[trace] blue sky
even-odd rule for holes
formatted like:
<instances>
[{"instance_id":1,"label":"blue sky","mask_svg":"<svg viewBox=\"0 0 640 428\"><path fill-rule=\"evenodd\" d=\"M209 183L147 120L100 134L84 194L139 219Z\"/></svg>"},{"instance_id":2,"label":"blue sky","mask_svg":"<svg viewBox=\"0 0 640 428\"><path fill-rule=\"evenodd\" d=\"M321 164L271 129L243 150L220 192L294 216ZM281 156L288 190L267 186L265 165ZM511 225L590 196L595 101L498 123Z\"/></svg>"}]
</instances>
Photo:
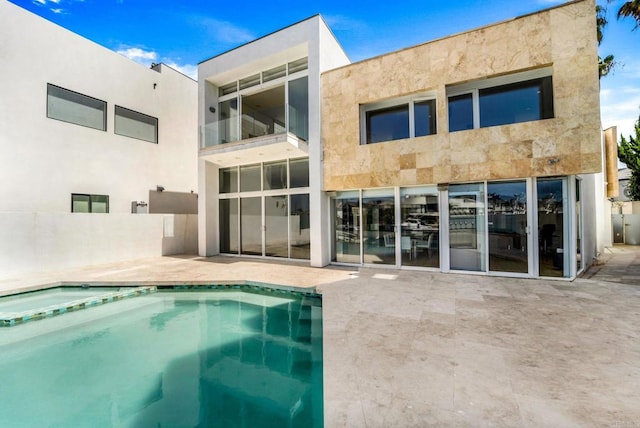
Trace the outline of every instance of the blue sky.
<instances>
[{"instance_id":1,"label":"blue sky","mask_svg":"<svg viewBox=\"0 0 640 428\"><path fill-rule=\"evenodd\" d=\"M295 1L274 0L270 2L246 0L238 7L232 3L207 0L179 1L171 0L11 0L16 4L91 40L146 65L152 62L163 62L195 77L198 62L258 37L318 13L322 14L352 61L356 61L459 32L500 21L563 3L557 0L482 0L436 1L396 0L392 3L355 0ZM619 64L613 74L604 78L601 83L602 126L618 126L618 133L632 135L634 124L640 114L640 61L639 54L640 30L632 31L634 25L630 19L616 20L615 15L622 0L597 0L607 6L609 22L600 51L602 55L614 54Z\"/></svg>"}]
</instances>

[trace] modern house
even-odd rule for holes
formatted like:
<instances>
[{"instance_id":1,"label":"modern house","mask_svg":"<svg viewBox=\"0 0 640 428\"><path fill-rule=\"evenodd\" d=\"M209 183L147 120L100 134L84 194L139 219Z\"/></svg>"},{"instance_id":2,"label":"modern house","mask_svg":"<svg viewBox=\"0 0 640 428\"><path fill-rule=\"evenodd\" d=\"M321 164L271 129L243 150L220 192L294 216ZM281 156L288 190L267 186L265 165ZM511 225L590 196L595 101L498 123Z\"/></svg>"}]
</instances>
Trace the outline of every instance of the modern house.
<instances>
[{"instance_id":1,"label":"modern house","mask_svg":"<svg viewBox=\"0 0 640 428\"><path fill-rule=\"evenodd\" d=\"M5 0L0 0L0 77L4 83L0 103L0 220L0 276L190 251L197 249L197 82L162 64L151 68L145 67L37 16ZM157 213L142 216L131 212ZM191 238L185 242L186 230Z\"/></svg>"},{"instance_id":2,"label":"modern house","mask_svg":"<svg viewBox=\"0 0 640 428\"><path fill-rule=\"evenodd\" d=\"M325 266L328 262L329 225L327 221L328 200L322 188L323 156L320 128L321 118L321 73L350 62L321 16L315 16L200 63L198 67L200 140L199 169L199 255L232 254L310 260L313 266Z\"/></svg>"},{"instance_id":3,"label":"modern house","mask_svg":"<svg viewBox=\"0 0 640 428\"><path fill-rule=\"evenodd\" d=\"M590 264L604 244L598 236L604 214L603 146L600 125L596 30L593 0L578 0L536 13L351 64L320 16L313 17L205 61L199 65L199 251L202 256L224 254L309 260L312 266L324 266L328 263L536 277L573 278Z\"/></svg>"}]
</instances>

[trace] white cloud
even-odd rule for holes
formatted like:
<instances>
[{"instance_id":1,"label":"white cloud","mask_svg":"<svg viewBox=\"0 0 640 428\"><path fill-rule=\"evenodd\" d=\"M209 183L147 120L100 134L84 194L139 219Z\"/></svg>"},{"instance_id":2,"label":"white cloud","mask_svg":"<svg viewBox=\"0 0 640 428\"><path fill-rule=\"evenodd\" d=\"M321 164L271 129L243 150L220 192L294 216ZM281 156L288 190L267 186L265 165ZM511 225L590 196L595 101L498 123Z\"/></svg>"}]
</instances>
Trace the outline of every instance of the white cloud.
<instances>
[{"instance_id":1,"label":"white cloud","mask_svg":"<svg viewBox=\"0 0 640 428\"><path fill-rule=\"evenodd\" d=\"M149 67L153 63L162 63L174 69L187 76L197 80L197 65L189 64L181 64L177 61L171 58L165 57L161 57L158 53L153 50L147 50L142 48L122 46L122 47L116 50L116 52L142 65Z\"/></svg>"},{"instance_id":2,"label":"white cloud","mask_svg":"<svg viewBox=\"0 0 640 428\"><path fill-rule=\"evenodd\" d=\"M214 18L201 18L198 23L205 27L205 28L212 38L219 42L233 44L245 43L256 38L252 32L229 22L218 20Z\"/></svg>"},{"instance_id":3,"label":"white cloud","mask_svg":"<svg viewBox=\"0 0 640 428\"><path fill-rule=\"evenodd\" d=\"M159 55L154 51L145 50L140 48L134 47L123 47L123 48L116 50L116 52L132 60L147 66L156 61Z\"/></svg>"},{"instance_id":4,"label":"white cloud","mask_svg":"<svg viewBox=\"0 0 640 428\"><path fill-rule=\"evenodd\" d=\"M173 61L169 60L170 59L166 59L161 62L166 65L193 79L197 81L197 65L187 64L179 65Z\"/></svg>"},{"instance_id":5,"label":"white cloud","mask_svg":"<svg viewBox=\"0 0 640 428\"><path fill-rule=\"evenodd\" d=\"M52 8L50 9L53 13L57 14L61 14L64 13L64 9L60 8Z\"/></svg>"}]
</instances>

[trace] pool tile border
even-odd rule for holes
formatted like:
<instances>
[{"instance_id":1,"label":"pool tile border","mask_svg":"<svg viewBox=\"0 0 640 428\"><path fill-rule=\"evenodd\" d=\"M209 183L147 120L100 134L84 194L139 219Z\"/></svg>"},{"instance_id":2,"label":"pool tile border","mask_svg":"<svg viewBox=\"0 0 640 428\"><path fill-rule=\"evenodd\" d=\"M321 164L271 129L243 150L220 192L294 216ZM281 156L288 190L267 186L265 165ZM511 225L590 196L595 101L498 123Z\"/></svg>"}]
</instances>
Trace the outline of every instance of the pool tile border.
<instances>
[{"instance_id":1,"label":"pool tile border","mask_svg":"<svg viewBox=\"0 0 640 428\"><path fill-rule=\"evenodd\" d=\"M289 286L253 281L237 281L207 282L186 282L172 281L160 282L156 281L142 282L101 282L97 283L77 282L63 282L44 285L40 288L32 288L28 292L44 290L59 287L84 287L89 286L93 288L106 287L131 287L131 289L117 292L110 292L100 295L72 301L56 305L19 312L0 312L0 327L10 327L28 322L47 318L67 313L134 297L155 293L161 290L190 291L219 290L232 290L290 296L294 295L303 298L311 298L322 299L322 295L314 288L306 288Z\"/></svg>"},{"instance_id":2,"label":"pool tile border","mask_svg":"<svg viewBox=\"0 0 640 428\"><path fill-rule=\"evenodd\" d=\"M153 286L140 286L127 290L112 292L108 292L100 295L74 300L60 304L52 305L46 307L17 312L0 312L0 327L9 327L25 323L26 322L38 320L88 308L118 301L125 299L151 294L157 292L157 287Z\"/></svg>"}]
</instances>

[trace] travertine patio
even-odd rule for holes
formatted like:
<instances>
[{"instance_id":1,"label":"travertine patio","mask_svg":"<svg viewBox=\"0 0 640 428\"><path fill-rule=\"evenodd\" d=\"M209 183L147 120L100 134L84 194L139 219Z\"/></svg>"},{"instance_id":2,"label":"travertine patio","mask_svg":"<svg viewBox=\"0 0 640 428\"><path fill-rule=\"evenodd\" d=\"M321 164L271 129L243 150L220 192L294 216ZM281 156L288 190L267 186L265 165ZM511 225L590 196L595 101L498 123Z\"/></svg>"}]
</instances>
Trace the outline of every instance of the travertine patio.
<instances>
[{"instance_id":1,"label":"travertine patio","mask_svg":"<svg viewBox=\"0 0 640 428\"><path fill-rule=\"evenodd\" d=\"M636 254L617 253L590 279L578 279L573 282L517 279L410 271L357 268L310 268L301 264L226 257L203 258L187 257L149 259L0 280L0 294L58 281L103 282L195 282L249 280L299 287L316 287L323 295L325 425L329 427L450 426L601 426L640 427L640 288ZM626 283L614 276L618 270Z\"/></svg>"}]
</instances>

